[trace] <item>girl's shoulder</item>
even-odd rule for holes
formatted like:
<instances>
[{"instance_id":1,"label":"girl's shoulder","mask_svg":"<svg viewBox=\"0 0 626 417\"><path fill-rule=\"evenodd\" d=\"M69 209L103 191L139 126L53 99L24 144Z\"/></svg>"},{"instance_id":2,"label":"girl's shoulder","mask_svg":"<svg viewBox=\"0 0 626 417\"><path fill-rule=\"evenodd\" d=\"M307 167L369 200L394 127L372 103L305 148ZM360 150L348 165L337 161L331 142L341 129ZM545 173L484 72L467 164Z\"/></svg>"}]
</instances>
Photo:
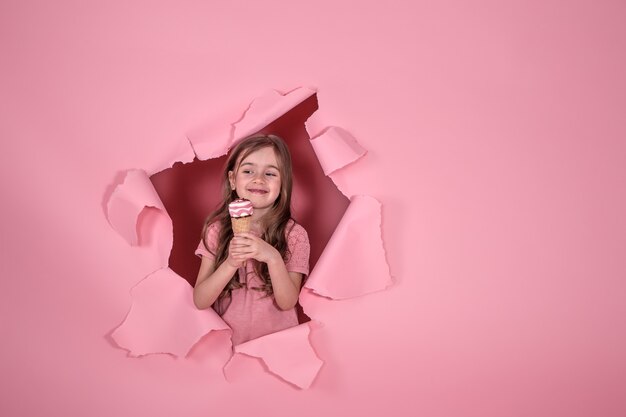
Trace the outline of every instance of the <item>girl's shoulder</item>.
<instances>
[{"instance_id":1,"label":"girl's shoulder","mask_svg":"<svg viewBox=\"0 0 626 417\"><path fill-rule=\"evenodd\" d=\"M286 235L289 240L296 239L304 238L308 241L308 234L305 229L302 225L298 223L292 218L288 222L286 228Z\"/></svg>"},{"instance_id":2,"label":"girl's shoulder","mask_svg":"<svg viewBox=\"0 0 626 417\"><path fill-rule=\"evenodd\" d=\"M208 224L207 229L213 229L217 231L219 231L221 228L221 222L220 224L219 220L213 220Z\"/></svg>"},{"instance_id":3,"label":"girl's shoulder","mask_svg":"<svg viewBox=\"0 0 626 417\"><path fill-rule=\"evenodd\" d=\"M206 229L205 236L210 239L212 238L216 239L220 232L221 228L221 224L218 220L214 220L208 224Z\"/></svg>"}]
</instances>

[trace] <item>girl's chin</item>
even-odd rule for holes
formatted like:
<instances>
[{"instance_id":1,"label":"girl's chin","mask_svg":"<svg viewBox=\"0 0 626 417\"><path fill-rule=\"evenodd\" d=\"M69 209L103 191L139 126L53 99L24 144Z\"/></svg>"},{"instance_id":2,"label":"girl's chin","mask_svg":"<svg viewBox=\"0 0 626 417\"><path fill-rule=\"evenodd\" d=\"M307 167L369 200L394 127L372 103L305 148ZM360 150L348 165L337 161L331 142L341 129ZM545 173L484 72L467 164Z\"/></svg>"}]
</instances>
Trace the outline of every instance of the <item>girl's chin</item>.
<instances>
[{"instance_id":1,"label":"girl's chin","mask_svg":"<svg viewBox=\"0 0 626 417\"><path fill-rule=\"evenodd\" d=\"M254 210L266 210L272 207L264 204L255 204L253 203L252 205Z\"/></svg>"}]
</instances>

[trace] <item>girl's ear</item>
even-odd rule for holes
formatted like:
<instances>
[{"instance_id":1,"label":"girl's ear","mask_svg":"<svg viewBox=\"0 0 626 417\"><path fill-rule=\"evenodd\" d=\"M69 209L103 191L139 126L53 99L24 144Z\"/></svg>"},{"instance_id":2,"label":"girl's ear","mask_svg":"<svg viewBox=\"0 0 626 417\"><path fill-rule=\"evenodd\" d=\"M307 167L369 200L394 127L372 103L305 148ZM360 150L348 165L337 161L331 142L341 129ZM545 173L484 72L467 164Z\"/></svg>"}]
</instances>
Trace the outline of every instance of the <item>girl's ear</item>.
<instances>
[{"instance_id":1,"label":"girl's ear","mask_svg":"<svg viewBox=\"0 0 626 417\"><path fill-rule=\"evenodd\" d=\"M234 174L233 171L228 171L228 175L230 186L232 190L235 190L236 186L235 188Z\"/></svg>"}]
</instances>

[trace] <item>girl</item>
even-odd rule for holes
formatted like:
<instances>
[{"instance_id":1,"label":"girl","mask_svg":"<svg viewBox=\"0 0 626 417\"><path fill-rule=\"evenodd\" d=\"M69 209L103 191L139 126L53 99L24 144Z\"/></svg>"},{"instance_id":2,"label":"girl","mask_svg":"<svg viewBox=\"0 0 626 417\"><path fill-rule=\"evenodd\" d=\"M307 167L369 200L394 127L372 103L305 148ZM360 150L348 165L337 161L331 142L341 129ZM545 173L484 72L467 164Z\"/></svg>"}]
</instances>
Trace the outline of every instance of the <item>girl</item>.
<instances>
[{"instance_id":1,"label":"girl","mask_svg":"<svg viewBox=\"0 0 626 417\"><path fill-rule=\"evenodd\" d=\"M309 272L309 257L310 247L307 232L291 218L292 169L290 152L281 138L272 135L256 135L241 141L232 149L227 161L223 177L223 200L219 208L208 217L203 228L201 241L195 253L203 258L194 289L194 304L200 309L213 308L233 330L232 341L234 345L294 326L298 324L295 308L303 279ZM233 234L228 206L235 198L245 198L251 201L253 208L251 233Z\"/></svg>"}]
</instances>

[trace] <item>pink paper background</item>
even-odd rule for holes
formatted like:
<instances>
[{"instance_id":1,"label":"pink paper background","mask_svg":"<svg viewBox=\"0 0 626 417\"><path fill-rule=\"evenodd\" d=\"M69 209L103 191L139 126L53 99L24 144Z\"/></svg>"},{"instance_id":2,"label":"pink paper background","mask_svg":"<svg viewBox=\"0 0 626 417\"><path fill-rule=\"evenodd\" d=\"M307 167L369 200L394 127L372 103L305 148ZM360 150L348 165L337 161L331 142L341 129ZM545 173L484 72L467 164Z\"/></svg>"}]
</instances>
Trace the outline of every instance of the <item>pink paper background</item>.
<instances>
[{"instance_id":1,"label":"pink paper background","mask_svg":"<svg viewBox=\"0 0 626 417\"><path fill-rule=\"evenodd\" d=\"M263 415L294 416L342 415L509 416L622 416L626 414L626 217L626 82L626 5L618 1L406 2L321 1L303 2L67 2L3 1L0 5L0 112L2 204L1 416ZM271 87L286 91L300 85L316 87L326 123L346 128L368 152L347 172L338 171L334 178L356 192L371 195L383 203L383 236L395 285L388 290L349 300L331 301L315 315L325 325L310 337L325 363L311 388L302 392L264 372L257 358L246 358L255 372L228 371L234 375L227 383L210 353L197 349L186 359L157 354L133 360L103 336L123 320L130 304L130 288L153 269L148 252L130 248L105 220L102 203L124 170L141 167L151 173L160 168L190 128L248 102Z\"/></svg>"}]
</instances>

